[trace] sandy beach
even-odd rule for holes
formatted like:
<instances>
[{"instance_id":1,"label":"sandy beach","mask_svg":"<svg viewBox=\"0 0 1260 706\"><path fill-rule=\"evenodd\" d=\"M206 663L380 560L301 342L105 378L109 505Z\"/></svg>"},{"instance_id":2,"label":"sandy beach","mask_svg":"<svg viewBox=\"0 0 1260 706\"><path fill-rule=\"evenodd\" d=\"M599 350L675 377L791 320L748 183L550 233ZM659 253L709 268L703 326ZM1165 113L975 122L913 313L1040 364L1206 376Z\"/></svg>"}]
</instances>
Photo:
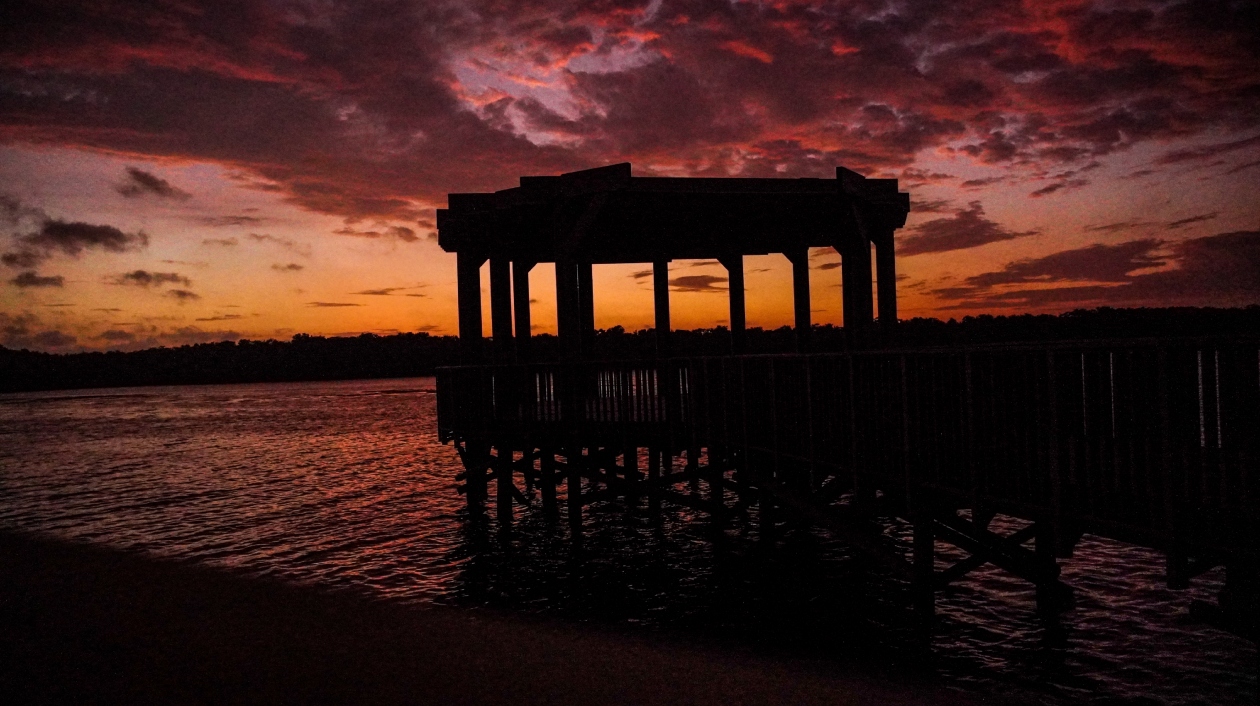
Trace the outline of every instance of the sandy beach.
<instances>
[{"instance_id":1,"label":"sandy beach","mask_svg":"<svg viewBox=\"0 0 1260 706\"><path fill-rule=\"evenodd\" d=\"M149 703L571 704L969 704L976 700L931 685L847 672L845 666L775 659L599 629L477 611L397 605L246 578L185 564L152 560L102 548L0 533L0 686L8 703Z\"/></svg>"}]
</instances>

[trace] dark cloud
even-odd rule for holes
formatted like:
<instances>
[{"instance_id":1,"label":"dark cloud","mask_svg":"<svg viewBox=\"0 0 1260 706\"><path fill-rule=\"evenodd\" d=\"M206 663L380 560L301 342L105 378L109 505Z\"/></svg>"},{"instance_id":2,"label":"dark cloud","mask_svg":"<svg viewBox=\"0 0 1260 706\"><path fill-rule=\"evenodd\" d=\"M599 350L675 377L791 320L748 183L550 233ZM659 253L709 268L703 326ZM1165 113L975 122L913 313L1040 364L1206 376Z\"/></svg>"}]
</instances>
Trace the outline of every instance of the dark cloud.
<instances>
[{"instance_id":1,"label":"dark cloud","mask_svg":"<svg viewBox=\"0 0 1260 706\"><path fill-rule=\"evenodd\" d=\"M111 252L126 252L140 249L148 245L148 237L144 232L127 233L113 226L66 221L58 219L45 219L36 230L14 236L15 249L0 255L0 262L11 267L29 269L59 253L77 258L86 250L99 250Z\"/></svg>"},{"instance_id":2,"label":"dark cloud","mask_svg":"<svg viewBox=\"0 0 1260 706\"><path fill-rule=\"evenodd\" d=\"M1062 190L1070 190L1080 188L1089 184L1089 181L1085 179L1065 179L1033 191L1028 195L1035 198L1049 195Z\"/></svg>"},{"instance_id":3,"label":"dark cloud","mask_svg":"<svg viewBox=\"0 0 1260 706\"><path fill-rule=\"evenodd\" d=\"M182 304L191 301L199 300L201 296L191 291L182 289L171 289L166 292L166 296L174 299Z\"/></svg>"},{"instance_id":4,"label":"dark cloud","mask_svg":"<svg viewBox=\"0 0 1260 706\"><path fill-rule=\"evenodd\" d=\"M303 265L295 263L289 263L285 264L275 264L271 265L271 268L276 271L284 273L297 272L304 269Z\"/></svg>"},{"instance_id":5,"label":"dark cloud","mask_svg":"<svg viewBox=\"0 0 1260 706\"><path fill-rule=\"evenodd\" d=\"M1260 106L1255 3L1083 3L1038 13L1010 3L723 3L701 2L572 4L426 0L375 3L274 5L233 0L143 4L121 13L86 0L67 0L52 10L28 9L8 15L0 67L0 140L221 164L246 188L265 189L303 208L350 219L341 235L412 240L429 236L425 220L448 192L505 188L520 174L550 173L627 159L647 170L715 176L826 176L837 163L924 183L947 181L950 176L906 170L924 150L941 150L1008 170L1010 182L1040 179L1057 165L1082 163L1135 147L1214 137L1211 145L1170 151L1157 159L1160 167L1251 154ZM1044 196L1074 187L1067 178L1029 188ZM221 216L208 225L246 226L254 216Z\"/></svg>"},{"instance_id":6,"label":"dark cloud","mask_svg":"<svg viewBox=\"0 0 1260 706\"><path fill-rule=\"evenodd\" d=\"M231 320L236 320L244 318L243 315L237 314L223 314L210 317L195 318L195 321L200 322L226 321Z\"/></svg>"},{"instance_id":7,"label":"dark cloud","mask_svg":"<svg viewBox=\"0 0 1260 706\"><path fill-rule=\"evenodd\" d=\"M268 243L276 245L286 250L303 257L310 257L311 253L311 249L309 245L299 243L289 238L267 234L249 233L246 237L252 241L260 243Z\"/></svg>"},{"instance_id":8,"label":"dark cloud","mask_svg":"<svg viewBox=\"0 0 1260 706\"><path fill-rule=\"evenodd\" d=\"M1219 212L1213 212L1209 213L1201 214L1168 222L1164 225L1168 229L1177 229L1184 226L1207 221L1215 219L1219 214Z\"/></svg>"},{"instance_id":9,"label":"dark cloud","mask_svg":"<svg viewBox=\"0 0 1260 706\"><path fill-rule=\"evenodd\" d=\"M202 225L212 227L233 227L257 225L267 222L269 219L262 217L246 215L223 215L219 216L208 216L198 217L194 220Z\"/></svg>"},{"instance_id":10,"label":"dark cloud","mask_svg":"<svg viewBox=\"0 0 1260 706\"><path fill-rule=\"evenodd\" d=\"M43 328L39 318L28 312L13 314L0 311L0 345L13 349L56 350L76 345L77 337L59 330Z\"/></svg>"},{"instance_id":11,"label":"dark cloud","mask_svg":"<svg viewBox=\"0 0 1260 706\"><path fill-rule=\"evenodd\" d=\"M711 275L686 275L670 279L669 284L673 291L682 292L726 292L728 288L715 286L727 282L728 278Z\"/></svg>"},{"instance_id":12,"label":"dark cloud","mask_svg":"<svg viewBox=\"0 0 1260 706\"><path fill-rule=\"evenodd\" d=\"M134 167L128 166L126 170L126 181L116 187L117 192L125 197L134 198L149 195L176 200L188 200L192 195L172 185L167 181L150 173Z\"/></svg>"},{"instance_id":13,"label":"dark cloud","mask_svg":"<svg viewBox=\"0 0 1260 706\"><path fill-rule=\"evenodd\" d=\"M1170 151L1161 155L1154 160L1155 165L1165 166L1193 161L1203 161L1217 157L1221 155L1249 148L1260 145L1260 135L1227 142L1216 143L1201 147Z\"/></svg>"},{"instance_id":14,"label":"dark cloud","mask_svg":"<svg viewBox=\"0 0 1260 706\"><path fill-rule=\"evenodd\" d=\"M313 308L327 308L350 307L358 307L364 305L357 303L329 302L310 302L306 305Z\"/></svg>"},{"instance_id":15,"label":"dark cloud","mask_svg":"<svg viewBox=\"0 0 1260 706\"><path fill-rule=\"evenodd\" d=\"M140 269L118 275L111 279L112 284L146 287L160 286L170 284L176 284L186 286L192 285L190 279L178 273L172 272L155 272Z\"/></svg>"},{"instance_id":16,"label":"dark cloud","mask_svg":"<svg viewBox=\"0 0 1260 706\"><path fill-rule=\"evenodd\" d=\"M223 239L214 238L202 239L202 245L208 245L224 247L232 247L238 245L238 240L233 237L231 238L221 238Z\"/></svg>"},{"instance_id":17,"label":"dark cloud","mask_svg":"<svg viewBox=\"0 0 1260 706\"><path fill-rule=\"evenodd\" d=\"M14 285L20 288L30 288L55 287L59 288L64 286L64 277L59 275L51 276L42 276L33 271L26 271L9 281Z\"/></svg>"},{"instance_id":18,"label":"dark cloud","mask_svg":"<svg viewBox=\"0 0 1260 706\"><path fill-rule=\"evenodd\" d=\"M118 329L111 329L103 332L96 337L100 339L112 343L128 343L133 341L137 338L134 333Z\"/></svg>"},{"instance_id":19,"label":"dark cloud","mask_svg":"<svg viewBox=\"0 0 1260 706\"><path fill-rule=\"evenodd\" d=\"M416 242L420 238L413 229L404 226L380 224L373 229L359 230L348 225L332 232L337 235L367 238L388 238L400 240L404 242Z\"/></svg>"},{"instance_id":20,"label":"dark cloud","mask_svg":"<svg viewBox=\"0 0 1260 706\"><path fill-rule=\"evenodd\" d=\"M999 270L966 278L960 286L934 290L932 294L954 303L948 308L969 309L1000 308L1030 309L1090 305L1150 305L1243 306L1260 303L1260 231L1237 231L1173 242L1145 239L1112 245L1094 245L1056 253L1040 258L1016 261Z\"/></svg>"},{"instance_id":21,"label":"dark cloud","mask_svg":"<svg viewBox=\"0 0 1260 706\"><path fill-rule=\"evenodd\" d=\"M398 287L393 287L389 288L371 289L351 293L355 295L380 296L389 296L406 288Z\"/></svg>"},{"instance_id":22,"label":"dark cloud","mask_svg":"<svg viewBox=\"0 0 1260 706\"><path fill-rule=\"evenodd\" d=\"M1035 230L1019 232L1013 231L985 217L984 209L979 201L972 201L965 210L960 211L951 217L930 220L909 229L911 236L899 238L897 245L897 253L902 256L944 252L976 247L990 243L1037 235L1040 231Z\"/></svg>"}]
</instances>

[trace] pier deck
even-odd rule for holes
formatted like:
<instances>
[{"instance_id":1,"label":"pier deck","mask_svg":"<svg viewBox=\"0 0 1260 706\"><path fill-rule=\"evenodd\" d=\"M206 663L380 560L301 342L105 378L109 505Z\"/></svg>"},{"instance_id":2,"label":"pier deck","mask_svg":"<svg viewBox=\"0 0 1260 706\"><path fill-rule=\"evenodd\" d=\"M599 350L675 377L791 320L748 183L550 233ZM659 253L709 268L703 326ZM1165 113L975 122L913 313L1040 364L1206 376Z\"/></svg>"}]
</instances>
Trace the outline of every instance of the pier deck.
<instances>
[{"instance_id":1,"label":"pier deck","mask_svg":"<svg viewBox=\"0 0 1260 706\"><path fill-rule=\"evenodd\" d=\"M1204 613L1225 612L1233 629L1254 635L1260 504L1260 343L1255 340L1145 340L836 353L466 366L439 371L438 403L440 438L455 443L466 463L463 490L475 505L497 483L499 520L511 524L512 504L523 499L514 478L541 489L543 510L558 513L556 487L565 485L569 520L580 533L582 506L596 501L679 503L721 519L755 507L762 518L778 513L827 528L914 584L918 610L930 617L934 590L989 562L1038 585L1042 607L1053 611L1070 603L1070 589L1058 582L1057 558L1066 558L1084 532L1158 549L1168 555L1168 583L1179 588L1209 568L1227 566L1227 585L1219 606L1202 606ZM914 524L914 552L868 530L871 516L897 517ZM972 556L944 571L933 571L933 545L937 539L955 545ZM988 529L995 512L1033 522L1016 536L1001 536ZM700 481L709 491L702 496L673 490L678 483Z\"/></svg>"}]
</instances>

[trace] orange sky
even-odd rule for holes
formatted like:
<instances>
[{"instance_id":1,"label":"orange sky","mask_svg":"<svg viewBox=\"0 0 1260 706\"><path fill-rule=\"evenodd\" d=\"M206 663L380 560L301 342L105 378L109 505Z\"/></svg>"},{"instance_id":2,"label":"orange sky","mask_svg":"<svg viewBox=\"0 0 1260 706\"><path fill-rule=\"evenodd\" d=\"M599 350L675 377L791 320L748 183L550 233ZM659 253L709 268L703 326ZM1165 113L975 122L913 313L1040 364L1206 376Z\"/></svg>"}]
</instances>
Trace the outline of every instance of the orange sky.
<instances>
[{"instance_id":1,"label":"orange sky","mask_svg":"<svg viewBox=\"0 0 1260 706\"><path fill-rule=\"evenodd\" d=\"M455 332L454 259L434 242L433 209L445 206L445 193L513 187L517 178L630 160L637 176L828 176L841 164L871 176L899 178L911 197L911 218L898 236L902 317L1062 310L1100 306L1260 304L1260 70L1253 8L1240 4L973 2L942 11L933 3L703 3L485 4L469 2L285 5L242 1L125 11L71 2L56 16L18 2L0 21L0 276L0 345L55 351L141 347L213 340L408 331ZM634 276L643 266L596 266L596 325L635 329L652 324L650 279ZM780 255L746 259L749 326L775 327L791 322L790 267ZM708 262L676 262L672 276L709 275L705 285L673 294L673 324L684 329L727 323L723 268ZM841 324L838 256L817 250L812 277L815 322ZM554 271L542 264L532 274L537 329L554 332Z\"/></svg>"}]
</instances>

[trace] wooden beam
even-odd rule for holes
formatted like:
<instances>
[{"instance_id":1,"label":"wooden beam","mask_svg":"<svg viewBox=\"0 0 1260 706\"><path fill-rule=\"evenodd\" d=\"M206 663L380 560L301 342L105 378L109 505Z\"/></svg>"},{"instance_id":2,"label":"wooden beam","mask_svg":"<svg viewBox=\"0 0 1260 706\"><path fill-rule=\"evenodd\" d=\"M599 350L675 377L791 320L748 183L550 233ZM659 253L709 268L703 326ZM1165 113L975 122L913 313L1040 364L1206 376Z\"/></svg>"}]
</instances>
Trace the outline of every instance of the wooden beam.
<instances>
[{"instance_id":1,"label":"wooden beam","mask_svg":"<svg viewBox=\"0 0 1260 706\"><path fill-rule=\"evenodd\" d=\"M503 258L490 258L490 282L492 333L496 359L501 362L510 362L513 356L511 282L511 262Z\"/></svg>"},{"instance_id":2,"label":"wooden beam","mask_svg":"<svg viewBox=\"0 0 1260 706\"><path fill-rule=\"evenodd\" d=\"M898 320L897 303L897 280L893 233L892 229L887 229L874 241L876 253L876 284L878 292L878 316L881 327L887 330L894 329Z\"/></svg>"},{"instance_id":3,"label":"wooden beam","mask_svg":"<svg viewBox=\"0 0 1260 706\"><path fill-rule=\"evenodd\" d=\"M653 280L655 315L655 332L657 353L659 357L667 357L671 354L670 339L671 328L669 286L668 279L668 261L662 260L653 263Z\"/></svg>"},{"instance_id":4,"label":"wooden beam","mask_svg":"<svg viewBox=\"0 0 1260 706\"><path fill-rule=\"evenodd\" d=\"M582 350L584 354L589 354L593 345L595 332L592 264L588 262L579 262L577 266L579 291L579 307L580 317L579 321Z\"/></svg>"},{"instance_id":5,"label":"wooden beam","mask_svg":"<svg viewBox=\"0 0 1260 706\"><path fill-rule=\"evenodd\" d=\"M480 268L487 258L467 252L458 252L457 257L457 276L458 322L462 354L466 362L475 362L480 358L482 351L482 316Z\"/></svg>"},{"instance_id":6,"label":"wooden beam","mask_svg":"<svg viewBox=\"0 0 1260 706\"><path fill-rule=\"evenodd\" d=\"M529 360L529 354L532 326L530 304L530 289L529 274L535 264L531 262L513 261L512 268L513 307L514 312L515 336L515 351L518 360L525 361Z\"/></svg>"},{"instance_id":7,"label":"wooden beam","mask_svg":"<svg viewBox=\"0 0 1260 706\"><path fill-rule=\"evenodd\" d=\"M562 357L572 360L581 357L582 347L580 301L577 264L570 260L562 260L555 263L557 302L557 321Z\"/></svg>"},{"instance_id":8,"label":"wooden beam","mask_svg":"<svg viewBox=\"0 0 1260 706\"><path fill-rule=\"evenodd\" d=\"M809 277L808 248L800 247L783 252L793 265L793 294L795 321L795 329L798 352L804 352L808 350L811 331L811 307Z\"/></svg>"},{"instance_id":9,"label":"wooden beam","mask_svg":"<svg viewBox=\"0 0 1260 706\"><path fill-rule=\"evenodd\" d=\"M746 310L743 256L738 254L724 256L718 259L727 270L728 278L729 316L731 336L732 353L737 355L746 352Z\"/></svg>"}]
</instances>

